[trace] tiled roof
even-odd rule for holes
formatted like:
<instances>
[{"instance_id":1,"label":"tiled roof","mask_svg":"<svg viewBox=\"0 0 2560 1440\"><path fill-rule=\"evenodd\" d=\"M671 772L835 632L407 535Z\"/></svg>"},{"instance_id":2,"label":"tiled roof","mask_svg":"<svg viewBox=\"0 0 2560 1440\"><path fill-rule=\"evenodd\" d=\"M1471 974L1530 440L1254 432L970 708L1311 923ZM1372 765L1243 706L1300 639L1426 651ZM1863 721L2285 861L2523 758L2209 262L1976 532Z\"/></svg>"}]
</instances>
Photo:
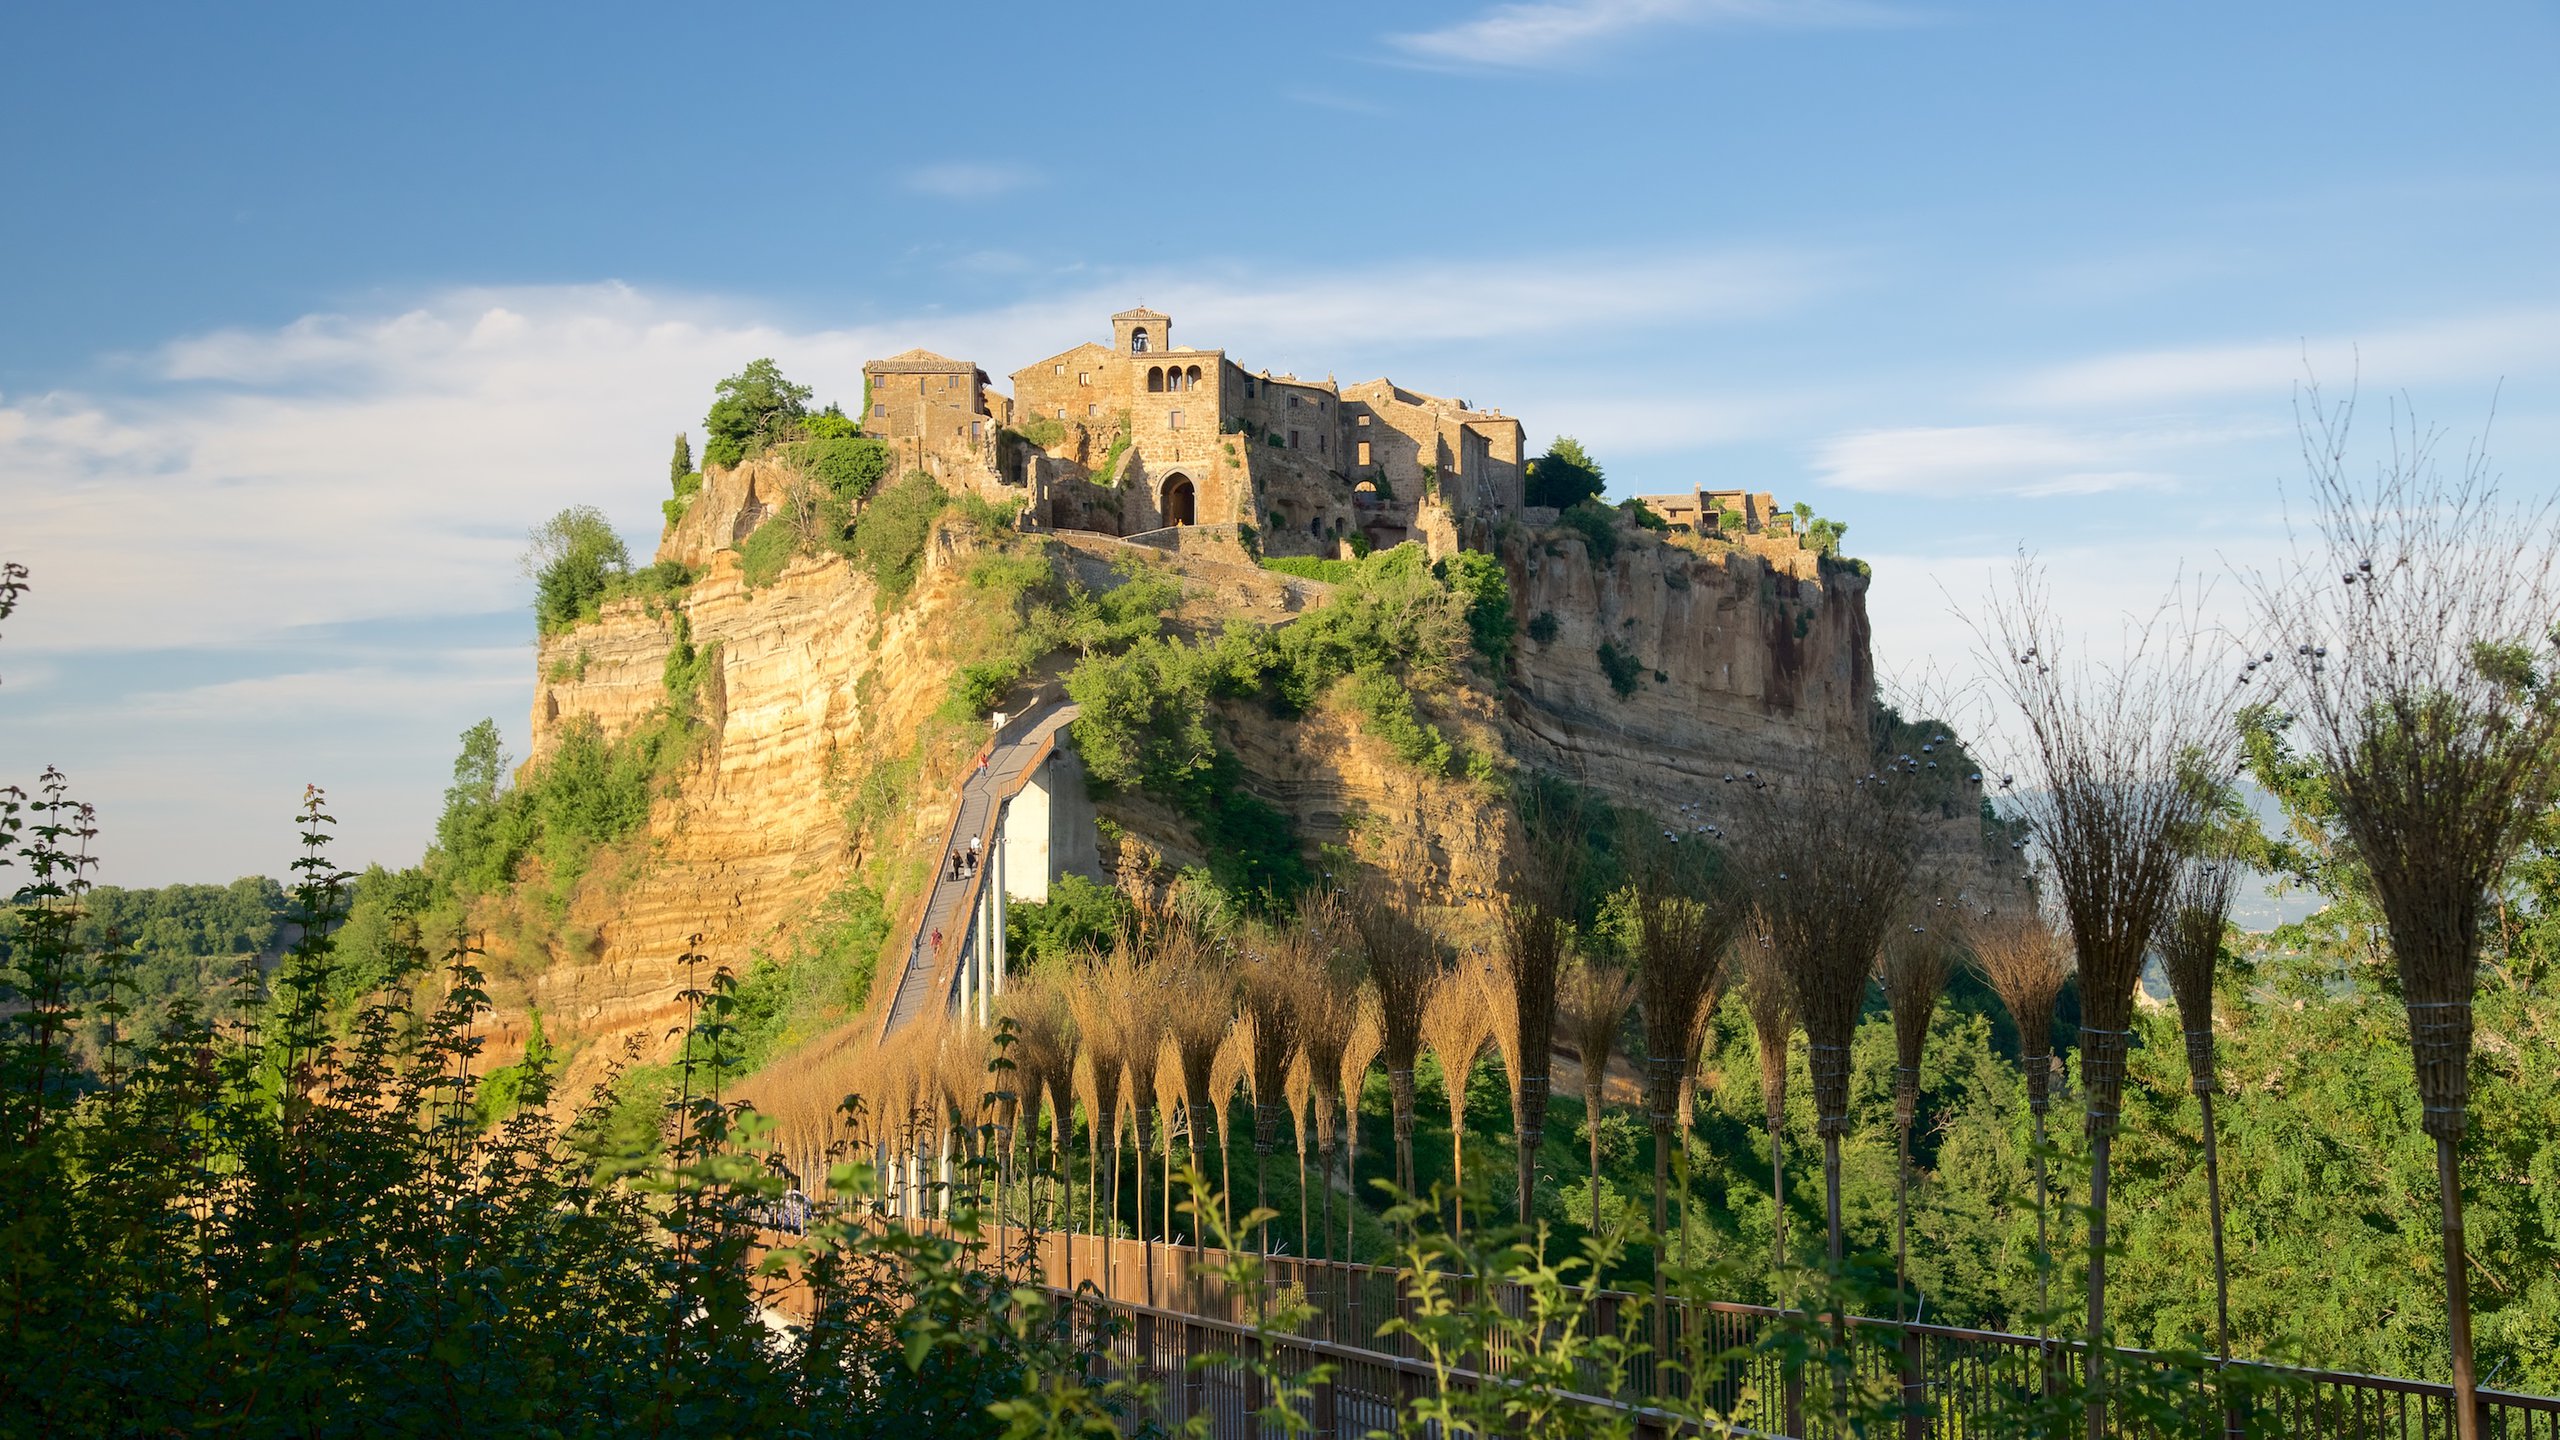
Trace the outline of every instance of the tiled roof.
<instances>
[{"instance_id":1,"label":"tiled roof","mask_svg":"<svg viewBox=\"0 0 2560 1440\"><path fill-rule=\"evenodd\" d=\"M973 363L954 359L919 348L912 348L886 359L869 361L864 368L872 373L931 373L964 372L976 369Z\"/></svg>"}]
</instances>

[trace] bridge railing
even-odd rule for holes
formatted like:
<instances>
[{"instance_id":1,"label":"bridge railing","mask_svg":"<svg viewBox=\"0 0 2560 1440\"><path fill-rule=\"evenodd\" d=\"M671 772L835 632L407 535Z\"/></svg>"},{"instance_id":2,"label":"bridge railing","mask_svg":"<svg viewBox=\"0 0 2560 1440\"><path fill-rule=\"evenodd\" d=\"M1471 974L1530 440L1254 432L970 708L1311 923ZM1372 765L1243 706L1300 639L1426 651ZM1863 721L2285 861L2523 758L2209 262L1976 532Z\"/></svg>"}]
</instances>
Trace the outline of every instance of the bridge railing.
<instances>
[{"instance_id":1,"label":"bridge railing","mask_svg":"<svg viewBox=\"0 0 2560 1440\"><path fill-rule=\"evenodd\" d=\"M1356 1355L1360 1369L1331 1399L1341 1428L1316 1424L1317 1435L1363 1436L1379 1426L1388 1388L1432 1371L1409 1337L1380 1332L1412 1306L1399 1271L1386 1267L1276 1256L1258 1258L1261 1281L1243 1294L1228 1285L1223 1251L1132 1239L1043 1234L1036 1243L1038 1277L1054 1290L1090 1290L1133 1321L1150 1316L1151 1356L1176 1380L1185 1373L1164 1346L1189 1345L1189 1356L1239 1354L1217 1339L1249 1338L1264 1353L1303 1367ZM2113 1395L2106 1435L2133 1440L2222 1434L2218 1393L2242 1395L2244 1433L2344 1440L2422 1440L2455 1435L2453 1390L2438 1382L2234 1361L2236 1385L2209 1386L2213 1361L2136 1349L2109 1351ZM1677 1430L1651 1402L1701 1387L1695 1398L1757 1433L1812 1439L1840 1434L1819 1395L1826 1376L1806 1373L1780 1332L1829 1326L1828 1319L1766 1306L1673 1300L1666 1306L1667 1354L1696 1357L1686 1377L1642 1358L1617 1385L1593 1369L1582 1377L1592 1403L1622 1407L1646 1434ZM1872 1392L1901 1392L1912 1412L1901 1432L1907 1437L1976 1435L2076 1373L2085 1357L2076 1340L1850 1316L1841 1322L1848 1377ZM2560 1440L2560 1398L2484 1390L2478 1395L2483 1440ZM1626 1291L1601 1291L1588 1296L1592 1332L1642 1338L1650 1325L1651 1299ZM1498 1332L1460 1380L1469 1386L1512 1374L1515 1358ZM1256 1323L1281 1292L1304 1302L1305 1322L1286 1335ZM1496 1282L1491 1301L1515 1317L1526 1311L1521 1287ZM1212 1432L1247 1436L1250 1426Z\"/></svg>"}]
</instances>

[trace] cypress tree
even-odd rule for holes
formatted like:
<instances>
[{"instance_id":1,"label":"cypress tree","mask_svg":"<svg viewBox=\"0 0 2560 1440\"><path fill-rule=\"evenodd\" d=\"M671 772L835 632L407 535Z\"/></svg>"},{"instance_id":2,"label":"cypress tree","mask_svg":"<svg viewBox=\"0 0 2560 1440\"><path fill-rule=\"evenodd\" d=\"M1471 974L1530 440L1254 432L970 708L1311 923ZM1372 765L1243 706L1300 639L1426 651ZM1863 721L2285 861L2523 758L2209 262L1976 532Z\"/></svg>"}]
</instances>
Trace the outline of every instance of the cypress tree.
<instances>
[{"instance_id":1,"label":"cypress tree","mask_svg":"<svg viewBox=\"0 0 2560 1440\"><path fill-rule=\"evenodd\" d=\"M695 470L688 433L680 432L675 436L670 471L671 485L680 495L683 491L685 479Z\"/></svg>"}]
</instances>

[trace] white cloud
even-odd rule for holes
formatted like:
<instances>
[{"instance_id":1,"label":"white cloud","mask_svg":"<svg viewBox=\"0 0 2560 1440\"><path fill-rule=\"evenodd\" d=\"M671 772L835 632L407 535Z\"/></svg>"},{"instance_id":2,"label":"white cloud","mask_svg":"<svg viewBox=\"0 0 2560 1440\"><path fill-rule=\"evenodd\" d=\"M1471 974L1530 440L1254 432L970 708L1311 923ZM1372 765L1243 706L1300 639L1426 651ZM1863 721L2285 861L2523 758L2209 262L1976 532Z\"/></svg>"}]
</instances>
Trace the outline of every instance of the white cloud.
<instances>
[{"instance_id":1,"label":"white cloud","mask_svg":"<svg viewBox=\"0 0 2560 1440\"><path fill-rule=\"evenodd\" d=\"M2174 475L2125 463L2131 454L2164 448L2161 437L2105 438L2034 424L1988 424L1961 426L1924 426L1857 431L1827 440L1818 447L1814 463L1825 484L1867 493L1962 497L2004 494L2031 497L2090 494L2174 485Z\"/></svg>"},{"instance_id":2,"label":"white cloud","mask_svg":"<svg viewBox=\"0 0 2560 1440\"><path fill-rule=\"evenodd\" d=\"M2144 405L2230 396L2255 396L2277 404L2308 371L2340 388L2359 372L2388 377L2392 386L2468 380L2486 384L2512 369L2547 365L2560 359L2560 310L2547 307L2479 315L2351 337L2294 338L2133 351L2066 364L2037 373L2011 387L2008 398L2028 405L2062 407Z\"/></svg>"},{"instance_id":3,"label":"white cloud","mask_svg":"<svg viewBox=\"0 0 2560 1440\"><path fill-rule=\"evenodd\" d=\"M925 165L908 171L902 179L907 188L920 193L950 200L985 200L1021 190L1037 183L1037 175L1022 166L997 163L954 161Z\"/></svg>"},{"instance_id":4,"label":"white cloud","mask_svg":"<svg viewBox=\"0 0 2560 1440\"><path fill-rule=\"evenodd\" d=\"M1804 28L1873 25L1902 19L1896 11L1860 0L1546 0L1542 3L1503 3L1464 21L1432 30L1389 35L1386 41L1418 64L1455 68L1514 68L1550 65L1645 30L1670 26Z\"/></svg>"}]
</instances>

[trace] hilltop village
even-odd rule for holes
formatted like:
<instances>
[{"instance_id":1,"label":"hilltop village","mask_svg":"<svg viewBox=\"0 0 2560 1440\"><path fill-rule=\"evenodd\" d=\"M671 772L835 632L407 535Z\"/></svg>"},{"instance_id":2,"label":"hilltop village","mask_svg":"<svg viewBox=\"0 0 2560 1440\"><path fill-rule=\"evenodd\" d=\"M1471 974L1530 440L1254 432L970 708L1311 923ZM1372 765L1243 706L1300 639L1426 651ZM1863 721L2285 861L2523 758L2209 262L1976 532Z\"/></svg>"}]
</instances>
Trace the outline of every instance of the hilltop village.
<instances>
[{"instance_id":1,"label":"hilltop village","mask_svg":"<svg viewBox=\"0 0 2560 1440\"><path fill-rule=\"evenodd\" d=\"M1529 460L1523 423L1501 410L1419 391L1384 378L1348 385L1250 369L1224 351L1174 344L1173 316L1143 306L1110 316L1110 343L1087 342L1012 371L1009 397L977 363L915 348L865 364L863 431L893 444L903 467L926 470L947 489L1020 506L1031 527L1148 539L1169 549L1243 541L1263 555L1332 556L1419 540L1435 560L1459 548L1490 552L1504 523L1553 524L1555 509L1525 504ZM1782 514L1765 491L1704 489L1639 498L1674 531L1727 528L1793 535L1797 517ZM721 538L740 544L780 498L743 495Z\"/></svg>"}]
</instances>

